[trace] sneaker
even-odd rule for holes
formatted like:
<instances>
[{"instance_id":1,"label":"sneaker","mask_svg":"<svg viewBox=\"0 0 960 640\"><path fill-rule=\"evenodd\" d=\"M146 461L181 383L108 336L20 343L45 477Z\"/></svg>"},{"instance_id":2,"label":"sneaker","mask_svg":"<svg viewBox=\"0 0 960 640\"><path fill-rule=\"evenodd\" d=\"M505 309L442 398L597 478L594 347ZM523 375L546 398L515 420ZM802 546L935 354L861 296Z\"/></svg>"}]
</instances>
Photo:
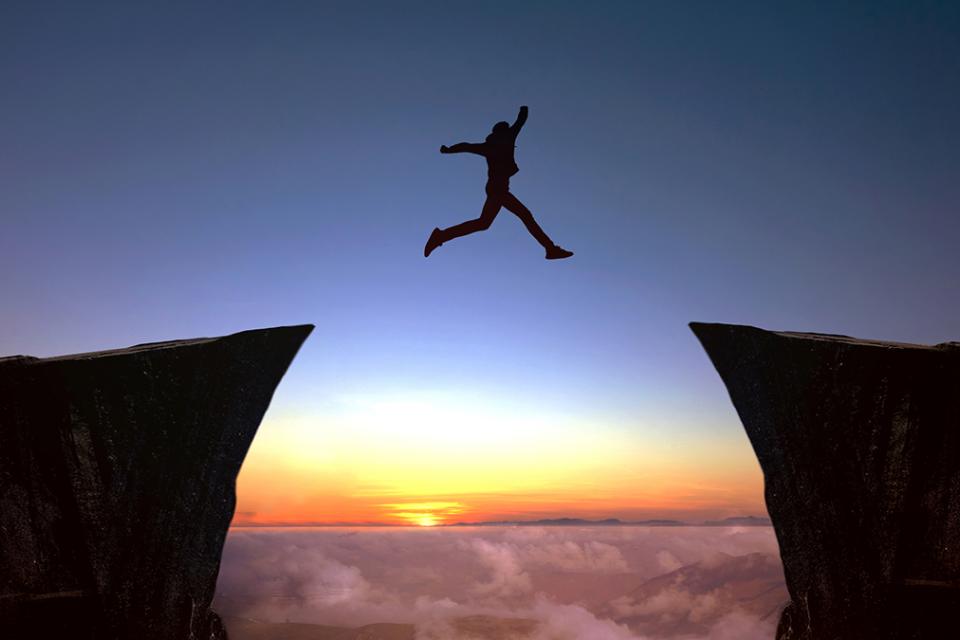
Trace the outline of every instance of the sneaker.
<instances>
[{"instance_id":1,"label":"sneaker","mask_svg":"<svg viewBox=\"0 0 960 640\"><path fill-rule=\"evenodd\" d=\"M546 252L545 259L551 260L568 258L574 255L573 252L569 251L559 246L555 245L547 249Z\"/></svg>"},{"instance_id":2,"label":"sneaker","mask_svg":"<svg viewBox=\"0 0 960 640\"><path fill-rule=\"evenodd\" d=\"M433 250L442 245L442 243L440 239L441 233L439 228L435 228L432 232L424 248L424 257L428 257L432 252Z\"/></svg>"}]
</instances>

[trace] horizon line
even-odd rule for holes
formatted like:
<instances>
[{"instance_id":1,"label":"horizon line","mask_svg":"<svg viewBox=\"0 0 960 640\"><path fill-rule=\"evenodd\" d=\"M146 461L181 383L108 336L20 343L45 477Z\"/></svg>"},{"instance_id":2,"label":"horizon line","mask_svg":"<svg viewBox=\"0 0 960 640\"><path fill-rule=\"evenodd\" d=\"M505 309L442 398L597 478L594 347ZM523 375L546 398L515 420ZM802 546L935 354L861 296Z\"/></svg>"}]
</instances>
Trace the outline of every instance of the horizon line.
<instances>
[{"instance_id":1,"label":"horizon line","mask_svg":"<svg viewBox=\"0 0 960 640\"><path fill-rule=\"evenodd\" d=\"M733 521L747 521L746 526L773 526L769 516L747 515L697 521L691 521L663 518L653 518L641 520L622 520L618 518L588 519L565 517L528 520L505 520L463 521L447 523L439 523L427 526L409 523L371 522L273 522L259 523L253 522L231 523L229 528L334 528L338 527L401 528L440 528L482 526L700 526L744 526L746 522Z\"/></svg>"}]
</instances>

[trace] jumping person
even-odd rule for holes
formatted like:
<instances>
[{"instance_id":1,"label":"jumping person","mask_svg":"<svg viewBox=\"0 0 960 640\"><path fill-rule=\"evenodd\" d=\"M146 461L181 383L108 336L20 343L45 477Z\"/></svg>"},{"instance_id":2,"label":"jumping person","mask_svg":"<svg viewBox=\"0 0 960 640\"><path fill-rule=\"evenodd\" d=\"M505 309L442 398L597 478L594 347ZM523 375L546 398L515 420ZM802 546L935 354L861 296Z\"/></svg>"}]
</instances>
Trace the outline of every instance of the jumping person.
<instances>
[{"instance_id":1,"label":"jumping person","mask_svg":"<svg viewBox=\"0 0 960 640\"><path fill-rule=\"evenodd\" d=\"M555 245L538 224L531 213L509 190L509 179L519 171L514 159L515 141L528 115L528 106L521 106L517 120L511 125L504 121L496 123L484 143L469 143L463 142L449 146L444 145L439 149L443 154L468 152L484 156L488 166L487 197L479 217L445 229L434 228L424 248L424 257L429 256L432 251L449 240L489 228L502 206L518 216L532 236L545 248L545 259L559 259L571 257L574 253Z\"/></svg>"}]
</instances>

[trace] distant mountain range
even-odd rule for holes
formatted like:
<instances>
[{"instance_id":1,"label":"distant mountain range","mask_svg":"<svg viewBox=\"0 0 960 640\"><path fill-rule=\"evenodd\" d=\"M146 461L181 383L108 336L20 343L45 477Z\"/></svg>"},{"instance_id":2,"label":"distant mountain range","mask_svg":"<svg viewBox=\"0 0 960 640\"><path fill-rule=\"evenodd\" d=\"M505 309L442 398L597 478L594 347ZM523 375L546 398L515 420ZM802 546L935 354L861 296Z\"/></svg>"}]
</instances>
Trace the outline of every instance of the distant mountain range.
<instances>
[{"instance_id":1,"label":"distant mountain range","mask_svg":"<svg viewBox=\"0 0 960 640\"><path fill-rule=\"evenodd\" d=\"M690 522L668 519L656 519L636 521L625 521L615 518L596 520L569 518L545 519L526 521L500 521L460 522L444 526L460 527L505 526L771 526L770 518L751 516L739 516L718 520L711 520L700 522Z\"/></svg>"},{"instance_id":2,"label":"distant mountain range","mask_svg":"<svg viewBox=\"0 0 960 640\"><path fill-rule=\"evenodd\" d=\"M772 526L770 519L766 517L746 516L741 516L737 517L732 517L721 520L709 521L702 522L702 526Z\"/></svg>"}]
</instances>

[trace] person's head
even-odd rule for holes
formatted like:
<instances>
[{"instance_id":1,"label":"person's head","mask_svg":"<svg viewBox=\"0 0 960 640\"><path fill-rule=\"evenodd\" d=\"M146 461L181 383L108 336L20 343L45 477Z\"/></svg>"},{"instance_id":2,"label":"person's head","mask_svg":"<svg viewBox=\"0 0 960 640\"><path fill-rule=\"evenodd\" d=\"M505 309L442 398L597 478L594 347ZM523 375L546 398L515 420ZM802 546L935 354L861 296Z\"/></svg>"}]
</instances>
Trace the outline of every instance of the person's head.
<instances>
[{"instance_id":1,"label":"person's head","mask_svg":"<svg viewBox=\"0 0 960 640\"><path fill-rule=\"evenodd\" d=\"M510 125L505 121L500 121L493 125L492 132L493 135L498 136L505 135L509 130Z\"/></svg>"}]
</instances>

